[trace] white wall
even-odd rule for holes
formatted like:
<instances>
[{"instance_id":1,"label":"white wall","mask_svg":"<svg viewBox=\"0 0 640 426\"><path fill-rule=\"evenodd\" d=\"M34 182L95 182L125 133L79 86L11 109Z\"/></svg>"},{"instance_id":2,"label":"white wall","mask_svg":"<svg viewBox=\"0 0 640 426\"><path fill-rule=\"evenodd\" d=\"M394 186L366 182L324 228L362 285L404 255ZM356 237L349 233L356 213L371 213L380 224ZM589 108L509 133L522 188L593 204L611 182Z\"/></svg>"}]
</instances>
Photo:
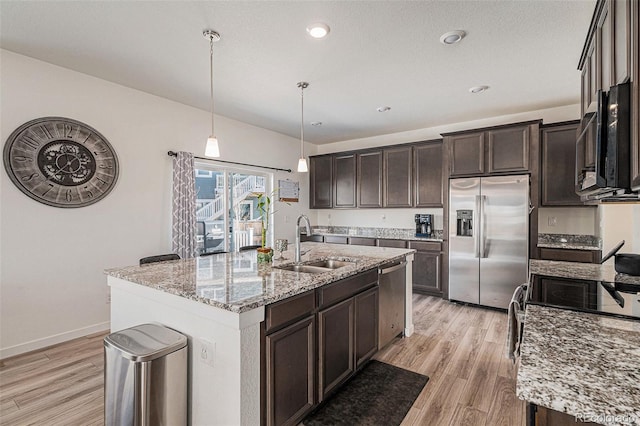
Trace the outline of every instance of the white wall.
<instances>
[{"instance_id":1,"label":"white wall","mask_svg":"<svg viewBox=\"0 0 640 426\"><path fill-rule=\"evenodd\" d=\"M17 189L3 170L0 185L0 359L12 355L109 328L108 290L103 272L105 268L136 264L141 257L170 251L171 158L167 156L167 150L183 150L202 155L210 124L210 116L207 112L13 53L0 50L1 136L4 142L14 129L31 119L48 116L63 116L79 120L97 129L108 139L119 157L121 172L115 189L104 199L94 205L77 209L54 208L35 202ZM216 132L219 139L222 159L296 169L299 140L222 117L216 117ZM280 206L274 225L276 236L294 240L293 221L298 213L308 213L307 174L276 173L276 178L300 180L301 193L300 203Z\"/></svg>"},{"instance_id":2,"label":"white wall","mask_svg":"<svg viewBox=\"0 0 640 426\"><path fill-rule=\"evenodd\" d=\"M344 141L321 145L316 148L316 153L321 154L420 141L441 138L442 133L486 127L538 119L543 119L544 124L573 120L580 118L580 106L577 104L560 107L458 123L397 133ZM434 229L443 229L443 209L375 209L335 210L317 210L313 219L319 226L356 226L390 228L411 228L415 225L413 219L415 213L433 213L435 222ZM575 209L564 209L555 213L559 220L552 233L594 234L597 222L595 216L589 217ZM579 220L570 219L577 215Z\"/></svg>"},{"instance_id":3,"label":"white wall","mask_svg":"<svg viewBox=\"0 0 640 426\"><path fill-rule=\"evenodd\" d=\"M558 234L597 235L599 235L599 223L597 211L597 207L580 207L576 208L566 207L553 207L551 208L540 208L539 213L539 233Z\"/></svg>"},{"instance_id":4,"label":"white wall","mask_svg":"<svg viewBox=\"0 0 640 426\"><path fill-rule=\"evenodd\" d=\"M625 245L621 248L620 253L640 253L640 204L609 204L599 206L600 222L600 229L603 246L603 253L607 252L615 246L620 240L625 240ZM613 260L608 261L613 263Z\"/></svg>"}]
</instances>

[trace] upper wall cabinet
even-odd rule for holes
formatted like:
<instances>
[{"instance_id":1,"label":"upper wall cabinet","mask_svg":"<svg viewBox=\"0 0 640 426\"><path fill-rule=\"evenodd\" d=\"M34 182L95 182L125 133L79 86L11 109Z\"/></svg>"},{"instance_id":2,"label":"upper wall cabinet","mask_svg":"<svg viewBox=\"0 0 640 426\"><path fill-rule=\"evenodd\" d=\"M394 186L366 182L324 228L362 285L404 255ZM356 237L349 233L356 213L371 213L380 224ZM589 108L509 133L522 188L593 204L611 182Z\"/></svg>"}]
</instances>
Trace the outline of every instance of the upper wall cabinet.
<instances>
[{"instance_id":1,"label":"upper wall cabinet","mask_svg":"<svg viewBox=\"0 0 640 426\"><path fill-rule=\"evenodd\" d=\"M310 209L342 208L379 208L442 207L443 151L441 139L422 142L316 156L310 157Z\"/></svg>"},{"instance_id":2,"label":"upper wall cabinet","mask_svg":"<svg viewBox=\"0 0 640 426\"><path fill-rule=\"evenodd\" d=\"M511 173L526 172L530 170L530 148L532 135L537 135L539 125L539 121L537 121L473 131L452 133L445 135L445 146L449 151L449 166L450 176L476 176Z\"/></svg>"},{"instance_id":3,"label":"upper wall cabinet","mask_svg":"<svg viewBox=\"0 0 640 426\"><path fill-rule=\"evenodd\" d=\"M574 181L575 175L576 139L579 121L543 126L541 130L541 177L542 181L541 190L541 206L584 206L576 192Z\"/></svg>"},{"instance_id":4,"label":"upper wall cabinet","mask_svg":"<svg viewBox=\"0 0 640 426\"><path fill-rule=\"evenodd\" d=\"M364 208L377 208L382 207L382 185L383 163L383 157L382 150L374 150L376 151L362 152L357 154L357 180L358 184L357 197L357 206Z\"/></svg>"},{"instance_id":5,"label":"upper wall cabinet","mask_svg":"<svg viewBox=\"0 0 640 426\"><path fill-rule=\"evenodd\" d=\"M334 195L333 208L352 208L356 207L356 153L334 155L333 172L334 170L333 183L333 193Z\"/></svg>"},{"instance_id":6,"label":"upper wall cabinet","mask_svg":"<svg viewBox=\"0 0 640 426\"><path fill-rule=\"evenodd\" d=\"M310 208L332 208L333 178L333 156L329 155L324 155L309 158L310 162Z\"/></svg>"},{"instance_id":7,"label":"upper wall cabinet","mask_svg":"<svg viewBox=\"0 0 640 426\"><path fill-rule=\"evenodd\" d=\"M412 207L413 202L412 185L412 146L402 146L395 148L385 148L383 151L383 207Z\"/></svg>"},{"instance_id":8,"label":"upper wall cabinet","mask_svg":"<svg viewBox=\"0 0 640 426\"><path fill-rule=\"evenodd\" d=\"M442 140L437 141L427 142L414 146L414 182L415 194L414 207L443 207L442 176Z\"/></svg>"}]
</instances>

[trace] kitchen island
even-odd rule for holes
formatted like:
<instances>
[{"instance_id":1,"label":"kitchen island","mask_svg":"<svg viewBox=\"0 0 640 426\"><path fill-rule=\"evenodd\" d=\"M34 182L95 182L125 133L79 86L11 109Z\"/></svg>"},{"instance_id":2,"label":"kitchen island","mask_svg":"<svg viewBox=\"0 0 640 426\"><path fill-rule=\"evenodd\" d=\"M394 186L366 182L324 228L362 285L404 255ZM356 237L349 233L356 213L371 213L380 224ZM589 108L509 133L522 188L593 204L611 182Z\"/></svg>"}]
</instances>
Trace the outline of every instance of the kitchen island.
<instances>
[{"instance_id":1,"label":"kitchen island","mask_svg":"<svg viewBox=\"0 0 640 426\"><path fill-rule=\"evenodd\" d=\"M265 308L269 305L405 258L407 262L404 285L405 293L404 336L413 334L411 295L413 249L403 249L336 245L306 242L302 244L303 263L330 258L354 262L347 266L314 274L290 271L278 268L292 263L293 250L284 253L286 260L273 262L273 267L257 268L255 251L225 254L139 266L110 269L106 271L111 292L111 332L151 321L163 324L185 334L189 340L190 422L195 425L218 424L240 424L253 425L261 423L261 325L265 319Z\"/></svg>"}]
</instances>

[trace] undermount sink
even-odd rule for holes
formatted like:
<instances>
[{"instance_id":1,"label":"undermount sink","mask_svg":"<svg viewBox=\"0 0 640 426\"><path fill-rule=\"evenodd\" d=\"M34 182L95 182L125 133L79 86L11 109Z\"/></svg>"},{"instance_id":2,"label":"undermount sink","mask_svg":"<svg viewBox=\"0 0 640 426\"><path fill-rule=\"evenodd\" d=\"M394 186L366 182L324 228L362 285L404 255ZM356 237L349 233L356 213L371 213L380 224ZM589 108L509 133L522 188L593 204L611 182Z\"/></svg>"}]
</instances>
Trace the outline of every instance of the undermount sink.
<instances>
[{"instance_id":1,"label":"undermount sink","mask_svg":"<svg viewBox=\"0 0 640 426\"><path fill-rule=\"evenodd\" d=\"M307 264L313 266L331 269L335 269L347 266L352 266L356 264L354 262L346 261L342 261L334 259L321 260L323 261L311 262Z\"/></svg>"},{"instance_id":2,"label":"undermount sink","mask_svg":"<svg viewBox=\"0 0 640 426\"><path fill-rule=\"evenodd\" d=\"M275 268L297 272L310 273L314 274L327 272L332 270L347 266L355 265L356 264L353 262L336 260L334 259L328 259L308 263L304 264L291 264L279 266L275 266Z\"/></svg>"}]
</instances>

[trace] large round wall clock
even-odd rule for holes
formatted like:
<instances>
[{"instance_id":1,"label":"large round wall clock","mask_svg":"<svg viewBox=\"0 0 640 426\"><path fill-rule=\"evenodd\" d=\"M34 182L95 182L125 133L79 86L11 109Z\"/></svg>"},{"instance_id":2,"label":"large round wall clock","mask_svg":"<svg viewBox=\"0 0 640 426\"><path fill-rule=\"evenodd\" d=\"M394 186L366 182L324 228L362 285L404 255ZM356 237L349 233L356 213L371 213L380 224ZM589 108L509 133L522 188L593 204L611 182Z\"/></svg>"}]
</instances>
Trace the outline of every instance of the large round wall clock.
<instances>
[{"instance_id":1,"label":"large round wall clock","mask_svg":"<svg viewBox=\"0 0 640 426\"><path fill-rule=\"evenodd\" d=\"M72 208L88 206L104 198L114 187L118 177L118 161L115 151L105 137L88 125L72 119L59 117L44 117L27 122L15 130L8 139L4 147L4 166L11 180L24 193L36 201L55 207Z\"/></svg>"}]
</instances>

